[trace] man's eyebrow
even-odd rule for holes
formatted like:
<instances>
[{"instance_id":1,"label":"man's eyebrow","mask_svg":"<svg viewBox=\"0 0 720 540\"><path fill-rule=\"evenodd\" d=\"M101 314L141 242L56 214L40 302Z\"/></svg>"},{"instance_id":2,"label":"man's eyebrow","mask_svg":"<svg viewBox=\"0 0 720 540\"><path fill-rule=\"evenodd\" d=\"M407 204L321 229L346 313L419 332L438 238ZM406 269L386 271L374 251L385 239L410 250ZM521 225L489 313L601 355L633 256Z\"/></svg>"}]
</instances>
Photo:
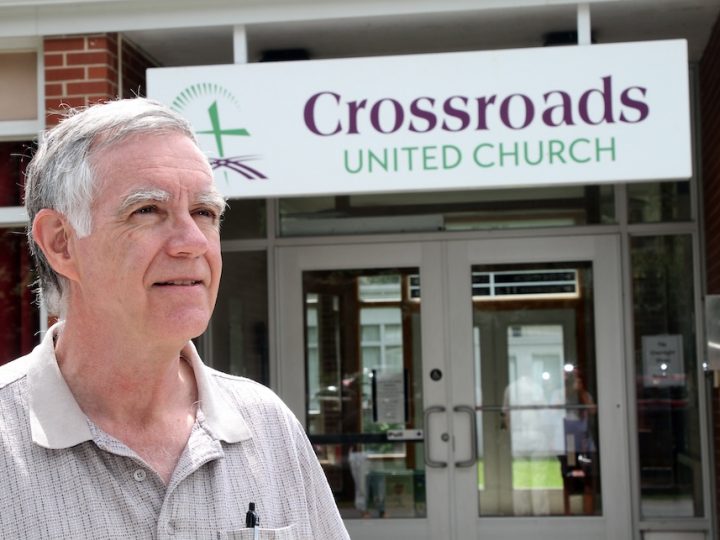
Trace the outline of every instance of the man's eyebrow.
<instances>
[{"instance_id":1,"label":"man's eyebrow","mask_svg":"<svg viewBox=\"0 0 720 540\"><path fill-rule=\"evenodd\" d=\"M218 215L222 214L227 207L227 203L224 197L218 192L213 190L199 193L195 198L196 204L211 206L217 211Z\"/></svg>"},{"instance_id":2,"label":"man's eyebrow","mask_svg":"<svg viewBox=\"0 0 720 540\"><path fill-rule=\"evenodd\" d=\"M151 202L167 202L170 198L170 194L164 190L158 189L141 189L129 193L123 200L118 210L118 214L122 215L131 208L139 204Z\"/></svg>"}]
</instances>

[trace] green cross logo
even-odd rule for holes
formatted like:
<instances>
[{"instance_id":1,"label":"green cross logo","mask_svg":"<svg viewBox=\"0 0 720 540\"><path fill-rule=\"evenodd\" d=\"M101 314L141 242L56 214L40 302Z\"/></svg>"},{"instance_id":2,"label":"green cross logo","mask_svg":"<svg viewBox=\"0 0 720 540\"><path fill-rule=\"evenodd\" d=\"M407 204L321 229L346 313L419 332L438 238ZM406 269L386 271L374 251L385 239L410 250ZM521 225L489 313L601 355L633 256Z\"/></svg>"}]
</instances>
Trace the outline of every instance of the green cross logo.
<instances>
[{"instance_id":1,"label":"green cross logo","mask_svg":"<svg viewBox=\"0 0 720 540\"><path fill-rule=\"evenodd\" d=\"M263 180L267 178L264 173L248 163L260 159L259 155L244 155L226 156L225 144L229 142L227 137L250 137L250 131L245 128L226 128L221 122L220 105L227 116L228 110L236 115L240 110L240 102L230 91L217 83L195 83L181 91L172 102L171 108L176 111L187 116L194 124L206 126L206 118L210 119L210 129L196 130L197 135L208 135L213 137L217 150L217 157L208 158L213 170L222 170L226 181L229 179L228 174L235 173L248 180ZM213 100L209 107L205 109L209 100Z\"/></svg>"},{"instance_id":2,"label":"green cross logo","mask_svg":"<svg viewBox=\"0 0 720 540\"><path fill-rule=\"evenodd\" d=\"M218 111L217 101L214 101L208 110L212 129L208 130L197 131L198 134L210 134L214 135L216 144L218 149L218 153L221 158L225 156L223 146L222 137L226 135L229 136L248 136L250 135L247 129L243 128L231 129L222 129L220 123Z\"/></svg>"}]
</instances>

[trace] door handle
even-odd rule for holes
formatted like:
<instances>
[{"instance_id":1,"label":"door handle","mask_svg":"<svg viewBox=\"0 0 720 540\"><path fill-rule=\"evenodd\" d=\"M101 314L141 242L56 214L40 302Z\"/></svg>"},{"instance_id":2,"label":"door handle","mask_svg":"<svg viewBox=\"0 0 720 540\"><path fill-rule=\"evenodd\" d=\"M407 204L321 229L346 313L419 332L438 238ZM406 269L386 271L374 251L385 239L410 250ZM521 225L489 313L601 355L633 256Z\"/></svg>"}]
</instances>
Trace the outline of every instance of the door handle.
<instances>
[{"instance_id":1,"label":"door handle","mask_svg":"<svg viewBox=\"0 0 720 540\"><path fill-rule=\"evenodd\" d=\"M468 414L470 418L471 455L469 459L455 462L455 466L461 468L473 467L476 463L478 451L477 444L477 428L475 414L475 409L472 407L464 405L458 405L453 408L453 412L464 412Z\"/></svg>"},{"instance_id":2,"label":"door handle","mask_svg":"<svg viewBox=\"0 0 720 540\"><path fill-rule=\"evenodd\" d=\"M426 466L434 468L442 468L447 467L447 462L441 461L435 461L430 458L431 449L430 448L430 441L432 440L429 420L431 415L435 413L445 413L446 407L437 405L426 408L424 412L425 438L426 443L425 454L425 462Z\"/></svg>"}]
</instances>

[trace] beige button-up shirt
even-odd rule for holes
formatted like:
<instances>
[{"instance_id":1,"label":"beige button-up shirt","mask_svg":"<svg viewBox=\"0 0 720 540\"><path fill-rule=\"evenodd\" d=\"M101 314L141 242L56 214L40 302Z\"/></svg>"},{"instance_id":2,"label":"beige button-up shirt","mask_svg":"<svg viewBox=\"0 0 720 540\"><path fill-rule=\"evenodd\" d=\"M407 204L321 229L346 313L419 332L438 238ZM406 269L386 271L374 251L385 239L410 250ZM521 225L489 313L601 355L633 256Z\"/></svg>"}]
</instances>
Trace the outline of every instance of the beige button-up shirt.
<instances>
[{"instance_id":1,"label":"beige button-up shirt","mask_svg":"<svg viewBox=\"0 0 720 540\"><path fill-rule=\"evenodd\" d=\"M59 328L55 325L32 353L0 368L0 478L2 493L0 500L0 536L4 538L181 539L253 539L252 531L245 529L245 516L250 502L254 502L260 519L260 539L349 539L322 470L299 422L273 392L249 380L224 374L204 366L191 343L182 351L194 370L200 400L196 421L185 449L167 487L134 451L93 424L79 407L62 376L54 356L53 335Z\"/></svg>"}]
</instances>

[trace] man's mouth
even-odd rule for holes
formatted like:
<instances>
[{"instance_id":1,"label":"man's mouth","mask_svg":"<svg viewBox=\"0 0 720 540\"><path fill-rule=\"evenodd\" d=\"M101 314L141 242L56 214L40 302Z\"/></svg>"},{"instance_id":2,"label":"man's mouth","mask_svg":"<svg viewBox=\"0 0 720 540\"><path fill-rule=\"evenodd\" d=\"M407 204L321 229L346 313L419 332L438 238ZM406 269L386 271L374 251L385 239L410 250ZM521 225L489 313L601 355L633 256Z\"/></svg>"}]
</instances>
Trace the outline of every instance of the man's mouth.
<instances>
[{"instance_id":1,"label":"man's mouth","mask_svg":"<svg viewBox=\"0 0 720 540\"><path fill-rule=\"evenodd\" d=\"M196 280L172 280L168 281L160 282L155 283L155 286L192 286L202 284L202 281Z\"/></svg>"}]
</instances>

